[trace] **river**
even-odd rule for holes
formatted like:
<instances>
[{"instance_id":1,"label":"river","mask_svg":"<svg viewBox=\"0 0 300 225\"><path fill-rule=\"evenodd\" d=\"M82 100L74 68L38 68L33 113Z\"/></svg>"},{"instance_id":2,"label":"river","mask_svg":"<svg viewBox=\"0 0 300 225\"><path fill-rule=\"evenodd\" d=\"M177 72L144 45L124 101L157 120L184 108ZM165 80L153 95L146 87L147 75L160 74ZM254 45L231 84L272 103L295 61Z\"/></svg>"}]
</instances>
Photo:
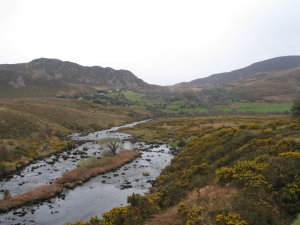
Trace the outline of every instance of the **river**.
<instances>
[{"instance_id":1,"label":"river","mask_svg":"<svg viewBox=\"0 0 300 225\"><path fill-rule=\"evenodd\" d=\"M122 149L140 149L142 154L132 162L123 166L119 169L113 172L109 172L91 179L82 185L75 188L73 190L67 189L59 196L42 203L35 205L22 207L0 215L0 224L61 224L78 220L88 220L90 216L96 216L101 217L104 211L108 211L114 207L127 204L127 196L133 193L145 194L151 186L151 182L158 176L163 168L168 165L173 157L167 144L159 144L149 145L142 142L134 143L130 143L131 135L116 131L121 127L133 126L146 121L141 121L101 131L90 133L84 137L77 133L68 136L74 140L79 140L85 143L67 152L63 152L38 161L26 167L17 175L12 178L0 182L0 189L9 189L12 194L21 194L38 186L51 183L64 172L76 168L77 163L89 156L101 157L103 153L99 148L97 141L107 137L114 138L120 138L123 142Z\"/></svg>"}]
</instances>

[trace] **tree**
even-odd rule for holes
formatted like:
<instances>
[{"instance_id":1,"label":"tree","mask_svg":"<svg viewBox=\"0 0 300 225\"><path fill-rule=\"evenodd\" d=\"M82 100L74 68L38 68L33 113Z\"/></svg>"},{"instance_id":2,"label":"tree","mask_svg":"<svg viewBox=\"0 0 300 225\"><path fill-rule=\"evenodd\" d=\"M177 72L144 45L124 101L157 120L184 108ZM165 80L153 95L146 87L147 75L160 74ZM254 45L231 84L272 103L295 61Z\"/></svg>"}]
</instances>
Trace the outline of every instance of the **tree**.
<instances>
[{"instance_id":1,"label":"tree","mask_svg":"<svg viewBox=\"0 0 300 225\"><path fill-rule=\"evenodd\" d=\"M106 150L106 154L105 152L106 155L108 150L109 154L115 156L117 152L118 149L121 148L121 141L119 139L115 138L105 138L100 140L99 139L98 144L101 146L100 149Z\"/></svg>"},{"instance_id":2,"label":"tree","mask_svg":"<svg viewBox=\"0 0 300 225\"><path fill-rule=\"evenodd\" d=\"M300 94L298 94L298 96L294 101L294 103L292 109L292 115L298 117L300 117Z\"/></svg>"},{"instance_id":3,"label":"tree","mask_svg":"<svg viewBox=\"0 0 300 225\"><path fill-rule=\"evenodd\" d=\"M181 140L177 143L177 147L182 148L187 144L182 140Z\"/></svg>"},{"instance_id":4,"label":"tree","mask_svg":"<svg viewBox=\"0 0 300 225\"><path fill-rule=\"evenodd\" d=\"M119 146L119 142L117 141L113 141L107 144L108 147L111 151L114 157L116 154L116 152Z\"/></svg>"}]
</instances>

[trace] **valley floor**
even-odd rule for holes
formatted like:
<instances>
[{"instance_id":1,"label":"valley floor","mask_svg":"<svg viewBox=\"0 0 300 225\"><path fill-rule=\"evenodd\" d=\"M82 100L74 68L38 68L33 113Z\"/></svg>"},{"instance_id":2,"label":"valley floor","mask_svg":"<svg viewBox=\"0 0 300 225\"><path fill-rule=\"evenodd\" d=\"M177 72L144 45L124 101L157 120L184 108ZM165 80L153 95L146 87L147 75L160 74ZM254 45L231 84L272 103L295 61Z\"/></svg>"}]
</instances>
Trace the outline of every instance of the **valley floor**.
<instances>
[{"instance_id":1,"label":"valley floor","mask_svg":"<svg viewBox=\"0 0 300 225\"><path fill-rule=\"evenodd\" d=\"M113 106L102 106L86 100L70 99L65 99L50 97L30 97L32 98L0 99L0 176L9 175L13 172L27 165L34 160L62 151L73 146L72 142L63 139L62 137L69 133L76 132L88 132L100 130L138 120L144 119L147 115L142 115L129 108Z\"/></svg>"}]
</instances>

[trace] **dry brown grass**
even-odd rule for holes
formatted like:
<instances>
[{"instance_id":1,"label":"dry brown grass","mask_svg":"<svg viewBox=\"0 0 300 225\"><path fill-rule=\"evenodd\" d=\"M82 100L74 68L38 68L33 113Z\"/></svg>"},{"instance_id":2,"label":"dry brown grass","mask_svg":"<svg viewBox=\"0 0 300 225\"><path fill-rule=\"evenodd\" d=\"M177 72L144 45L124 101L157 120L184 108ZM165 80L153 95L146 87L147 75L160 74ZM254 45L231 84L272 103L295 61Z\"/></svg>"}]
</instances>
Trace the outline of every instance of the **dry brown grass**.
<instances>
[{"instance_id":1,"label":"dry brown grass","mask_svg":"<svg viewBox=\"0 0 300 225\"><path fill-rule=\"evenodd\" d=\"M189 193L187 197L183 202L191 208L195 208L201 206L205 208L202 218L203 224L213 224L215 218L212 219L210 215L212 215L216 212L219 212L225 210L232 209L233 203L233 196L239 191L235 187L229 186L225 187L215 186L209 186L198 189L200 190L195 190ZM163 213L155 215L150 219L145 222L146 225L177 225L181 224L181 221L177 211L177 206L173 206L164 211Z\"/></svg>"},{"instance_id":2,"label":"dry brown grass","mask_svg":"<svg viewBox=\"0 0 300 225\"><path fill-rule=\"evenodd\" d=\"M50 198L62 192L63 188L64 187L58 184L52 184L50 185L44 185L37 188L33 190L23 194L10 197L3 200L0 200L0 212L4 212L10 210L8 209L16 208L22 205L41 201L42 200Z\"/></svg>"},{"instance_id":3,"label":"dry brown grass","mask_svg":"<svg viewBox=\"0 0 300 225\"><path fill-rule=\"evenodd\" d=\"M124 150L117 154L115 157L111 158L103 158L90 165L81 167L79 167L69 172L68 172L61 177L56 180L55 183L62 185L66 187L73 187L77 184L79 184L99 174L101 174L118 168L128 162L132 160L140 154L140 151Z\"/></svg>"},{"instance_id":4,"label":"dry brown grass","mask_svg":"<svg viewBox=\"0 0 300 225\"><path fill-rule=\"evenodd\" d=\"M0 99L0 134L2 138L20 138L27 137L32 133L48 128L55 132L66 133L81 130L92 131L94 126L101 129L123 124L133 120L129 115L128 117L129 110L115 106L111 106L103 107L99 104L95 104L85 100L69 99L63 99L46 97L42 98L31 98L9 99Z\"/></svg>"},{"instance_id":5,"label":"dry brown grass","mask_svg":"<svg viewBox=\"0 0 300 225\"><path fill-rule=\"evenodd\" d=\"M178 216L177 207L178 206L174 206L169 208L161 214L158 214L153 217L145 222L145 225L177 225L181 224L181 222Z\"/></svg>"},{"instance_id":6,"label":"dry brown grass","mask_svg":"<svg viewBox=\"0 0 300 225\"><path fill-rule=\"evenodd\" d=\"M295 137L295 141L299 143L300 141L300 137Z\"/></svg>"},{"instance_id":7,"label":"dry brown grass","mask_svg":"<svg viewBox=\"0 0 300 225\"><path fill-rule=\"evenodd\" d=\"M190 130L194 131L204 127L208 127L210 126L214 128L229 127L233 127L238 126L238 124L233 122L223 122L221 123L217 123L207 124L203 124L196 126L190 128Z\"/></svg>"},{"instance_id":8,"label":"dry brown grass","mask_svg":"<svg viewBox=\"0 0 300 225\"><path fill-rule=\"evenodd\" d=\"M109 171L114 170L131 161L141 153L135 150L124 150L119 153L113 158L108 159L104 158L97 161L91 165L77 168L67 173L63 176L57 179L53 184L41 186L33 190L20 195L13 196L2 200L0 200L0 212L5 212L10 209L19 207L25 204L29 204L41 201L55 196L63 191L63 187L73 187L79 184L81 184L85 181L99 174L102 174Z\"/></svg>"}]
</instances>

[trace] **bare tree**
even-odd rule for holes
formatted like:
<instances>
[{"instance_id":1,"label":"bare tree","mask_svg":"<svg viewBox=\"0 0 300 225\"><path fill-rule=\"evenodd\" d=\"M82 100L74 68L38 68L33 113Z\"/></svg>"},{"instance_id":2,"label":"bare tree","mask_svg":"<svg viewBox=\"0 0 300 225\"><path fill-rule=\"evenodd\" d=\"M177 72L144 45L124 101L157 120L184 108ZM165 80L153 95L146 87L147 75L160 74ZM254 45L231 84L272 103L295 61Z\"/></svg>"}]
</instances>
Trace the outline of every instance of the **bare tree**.
<instances>
[{"instance_id":1,"label":"bare tree","mask_svg":"<svg viewBox=\"0 0 300 225\"><path fill-rule=\"evenodd\" d=\"M109 149L110 149L114 157L116 154L116 152L119 147L119 142L115 141L108 143L107 145Z\"/></svg>"},{"instance_id":2,"label":"bare tree","mask_svg":"<svg viewBox=\"0 0 300 225\"><path fill-rule=\"evenodd\" d=\"M114 156L116 155L117 151L121 146L121 141L119 139L115 138L104 138L106 139L102 139L98 141L98 144L100 144L100 149L103 149L103 147L105 151L105 149L109 150L110 154Z\"/></svg>"}]
</instances>

